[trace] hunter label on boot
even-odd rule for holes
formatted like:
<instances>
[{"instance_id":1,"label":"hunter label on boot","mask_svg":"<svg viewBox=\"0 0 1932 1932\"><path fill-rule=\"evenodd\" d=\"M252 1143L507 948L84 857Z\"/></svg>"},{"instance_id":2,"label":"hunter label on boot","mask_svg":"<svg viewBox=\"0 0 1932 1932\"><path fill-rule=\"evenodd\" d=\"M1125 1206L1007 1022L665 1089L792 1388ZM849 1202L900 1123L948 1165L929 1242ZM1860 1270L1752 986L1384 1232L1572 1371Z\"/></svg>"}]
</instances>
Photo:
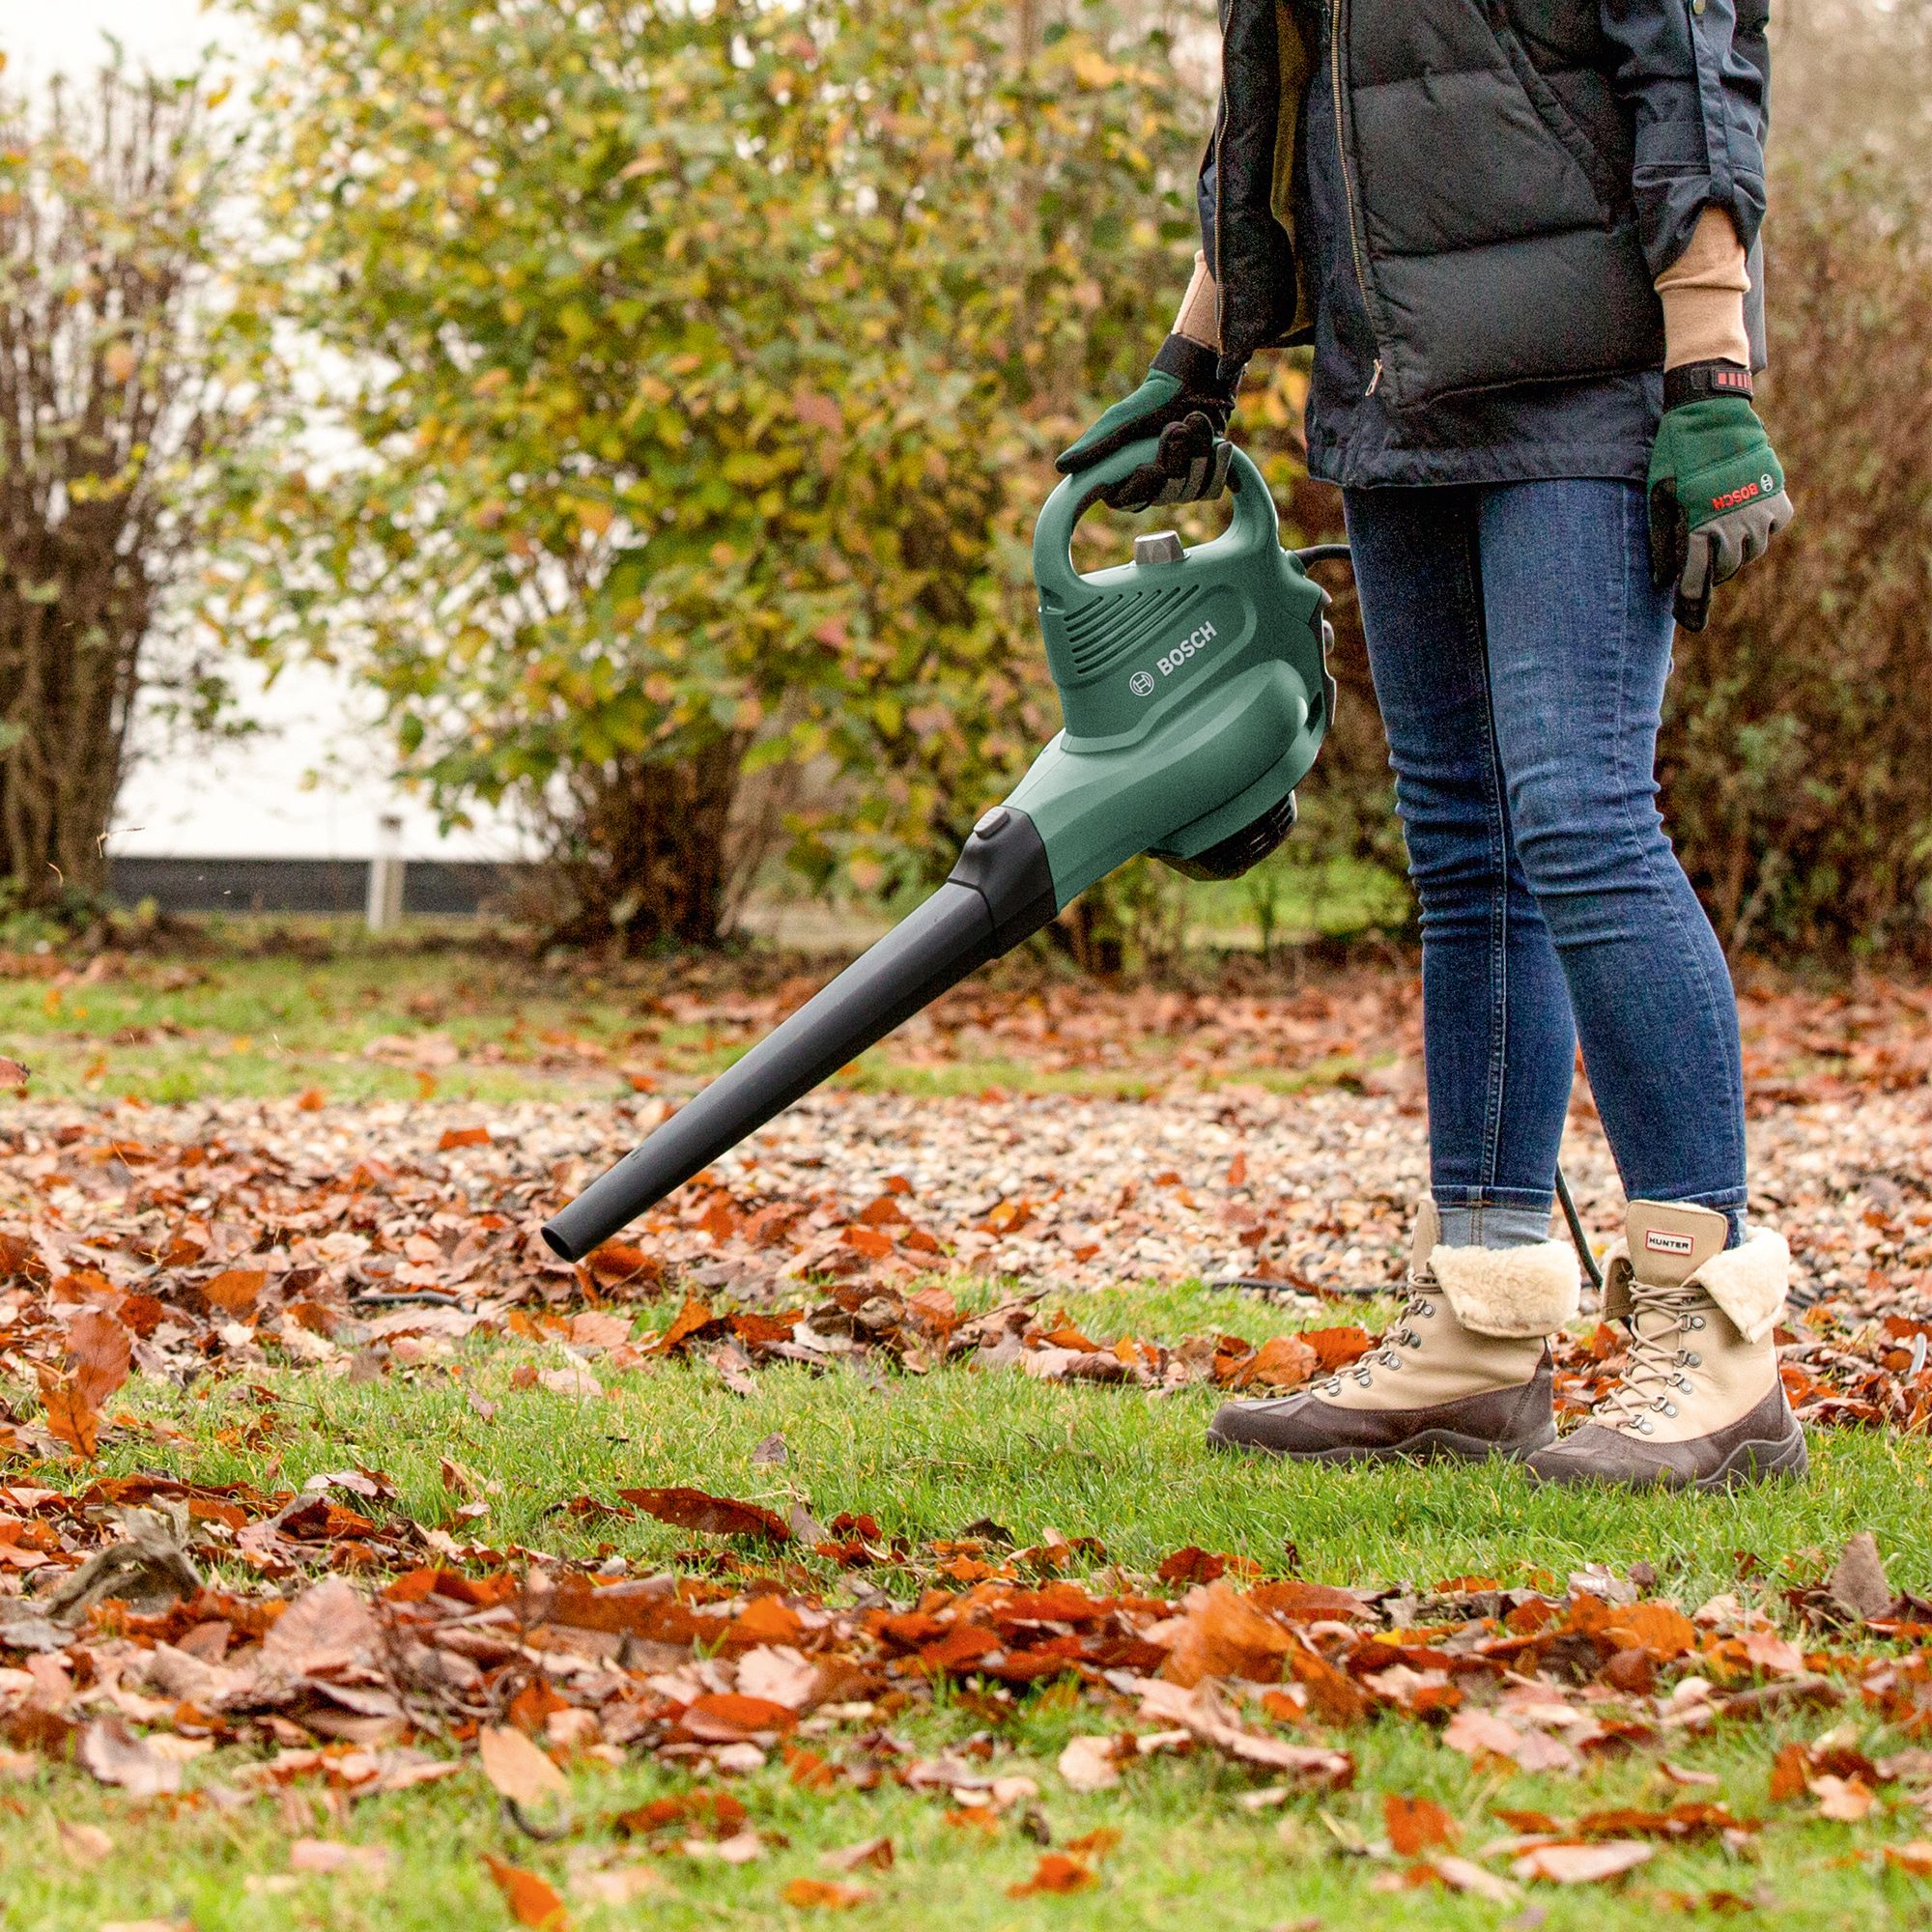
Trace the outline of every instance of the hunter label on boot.
<instances>
[{"instance_id":1,"label":"hunter label on boot","mask_svg":"<svg viewBox=\"0 0 1932 1932\"><path fill-rule=\"evenodd\" d=\"M1689 1255L1693 1251L1694 1242L1691 1236L1653 1228L1644 1233L1644 1246L1648 1251L1676 1256Z\"/></svg>"}]
</instances>

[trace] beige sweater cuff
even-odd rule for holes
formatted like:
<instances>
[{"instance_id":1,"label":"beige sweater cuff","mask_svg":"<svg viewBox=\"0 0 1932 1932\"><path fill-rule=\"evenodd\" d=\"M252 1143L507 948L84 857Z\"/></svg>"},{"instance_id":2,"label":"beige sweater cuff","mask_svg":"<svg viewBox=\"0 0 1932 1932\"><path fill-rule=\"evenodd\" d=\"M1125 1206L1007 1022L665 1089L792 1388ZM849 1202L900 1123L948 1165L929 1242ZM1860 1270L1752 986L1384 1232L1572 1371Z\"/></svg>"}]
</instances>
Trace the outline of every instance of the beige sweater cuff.
<instances>
[{"instance_id":1,"label":"beige sweater cuff","mask_svg":"<svg viewBox=\"0 0 1932 1932\"><path fill-rule=\"evenodd\" d=\"M1208 348L1219 350L1218 298L1216 286L1206 263L1205 253L1197 251L1193 272L1172 331Z\"/></svg>"},{"instance_id":2,"label":"beige sweater cuff","mask_svg":"<svg viewBox=\"0 0 1932 1932\"><path fill-rule=\"evenodd\" d=\"M1655 280L1663 310L1666 369L1705 360L1725 360L1748 367L1752 357L1744 317L1744 297L1749 287L1746 251L1727 212L1708 205L1700 215L1690 241L1682 255Z\"/></svg>"}]
</instances>

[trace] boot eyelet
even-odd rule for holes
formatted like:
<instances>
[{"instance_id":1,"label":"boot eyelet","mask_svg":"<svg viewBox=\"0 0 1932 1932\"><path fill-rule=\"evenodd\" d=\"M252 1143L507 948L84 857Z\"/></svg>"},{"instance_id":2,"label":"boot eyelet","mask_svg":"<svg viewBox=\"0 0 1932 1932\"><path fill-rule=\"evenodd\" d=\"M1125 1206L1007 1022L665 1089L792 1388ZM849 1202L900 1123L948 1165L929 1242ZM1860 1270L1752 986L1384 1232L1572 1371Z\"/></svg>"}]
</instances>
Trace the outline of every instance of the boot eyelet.
<instances>
[{"instance_id":1,"label":"boot eyelet","mask_svg":"<svg viewBox=\"0 0 1932 1932\"><path fill-rule=\"evenodd\" d=\"M1635 1425L1639 1433L1649 1436L1653 1432L1653 1425L1648 1418L1640 1418Z\"/></svg>"},{"instance_id":2,"label":"boot eyelet","mask_svg":"<svg viewBox=\"0 0 1932 1932\"><path fill-rule=\"evenodd\" d=\"M1689 1318L1687 1326L1694 1330L1702 1330L1706 1324L1704 1318L1698 1315L1693 1315Z\"/></svg>"},{"instance_id":3,"label":"boot eyelet","mask_svg":"<svg viewBox=\"0 0 1932 1932\"><path fill-rule=\"evenodd\" d=\"M1695 1368L1701 1365L1701 1356L1696 1350L1685 1350L1682 1355L1682 1359L1687 1366Z\"/></svg>"},{"instance_id":4,"label":"boot eyelet","mask_svg":"<svg viewBox=\"0 0 1932 1932\"><path fill-rule=\"evenodd\" d=\"M1679 1414L1675 1403L1664 1402L1662 1412L1669 1417L1674 1418Z\"/></svg>"}]
</instances>

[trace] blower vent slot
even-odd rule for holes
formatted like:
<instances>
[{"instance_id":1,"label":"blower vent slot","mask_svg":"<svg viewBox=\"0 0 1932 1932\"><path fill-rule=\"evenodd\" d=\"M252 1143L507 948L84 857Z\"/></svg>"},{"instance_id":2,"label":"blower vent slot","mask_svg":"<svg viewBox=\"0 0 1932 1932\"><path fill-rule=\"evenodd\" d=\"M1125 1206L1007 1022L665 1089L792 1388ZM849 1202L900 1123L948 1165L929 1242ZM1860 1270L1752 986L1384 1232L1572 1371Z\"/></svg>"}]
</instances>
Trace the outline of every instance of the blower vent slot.
<instances>
[{"instance_id":1,"label":"blower vent slot","mask_svg":"<svg viewBox=\"0 0 1932 1932\"><path fill-rule=\"evenodd\" d=\"M1075 610L1065 621L1065 634L1075 675L1089 677L1124 654L1151 641L1206 595L1204 587L1196 583L1107 592Z\"/></svg>"}]
</instances>

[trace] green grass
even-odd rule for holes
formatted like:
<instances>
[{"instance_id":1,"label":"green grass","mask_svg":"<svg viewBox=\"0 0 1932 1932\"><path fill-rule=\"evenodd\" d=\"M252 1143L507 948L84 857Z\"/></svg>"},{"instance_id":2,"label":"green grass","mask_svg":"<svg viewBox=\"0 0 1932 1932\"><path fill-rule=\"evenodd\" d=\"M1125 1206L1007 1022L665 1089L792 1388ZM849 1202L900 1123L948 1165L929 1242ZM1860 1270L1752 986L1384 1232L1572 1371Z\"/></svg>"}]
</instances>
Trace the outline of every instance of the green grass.
<instances>
[{"instance_id":1,"label":"green grass","mask_svg":"<svg viewBox=\"0 0 1932 1932\"><path fill-rule=\"evenodd\" d=\"M661 1010L656 997L671 985L696 986L675 962L632 964L611 972L535 958L512 945L452 947L428 928L374 940L352 923L211 922L190 952L106 956L90 979L0 976L0 1051L29 1065L34 1098L131 1098L150 1103L320 1094L335 1103L433 1098L488 1103L627 1096L633 1075L668 1083L714 1075L753 1041L755 1024L682 1022ZM1096 1067L1041 1067L999 1045L935 1065L903 1038L887 1039L841 1076L842 1085L915 1094L1075 1094L1137 1098L1169 1083L1180 1041L1122 1027L1119 1064ZM815 981L831 978L838 962L764 955L704 962L705 983L722 997L735 982L775 984L787 971ZM1197 1078L1233 1077L1292 1092L1359 1071L1368 1060L1356 1056L1286 1070L1267 1064L1220 1065ZM443 1059L370 1056L373 1043L442 1036Z\"/></svg>"},{"instance_id":2,"label":"green grass","mask_svg":"<svg viewBox=\"0 0 1932 1932\"><path fill-rule=\"evenodd\" d=\"M1896 1582L1923 1591L1932 1577L1931 1455L1923 1438L1840 1432L1818 1437L1808 1485L1718 1499L1532 1492L1517 1470L1320 1471L1214 1456L1202 1441L1212 1392L1166 1395L1046 1384L1013 1374L763 1371L755 1400L731 1396L707 1367L677 1362L607 1378L608 1400L581 1402L511 1383L517 1366L559 1359L536 1344L500 1341L362 1384L291 1372L256 1378L276 1395L267 1433L242 1434L265 1410L239 1382L183 1394L138 1385L131 1406L186 1434L179 1443L124 1432L106 1446L104 1468L163 1467L204 1480L289 1485L352 1460L385 1470L419 1521L446 1518L438 1456L452 1455L503 1492L469 1535L584 1555L600 1538L640 1562L667 1559L689 1536L650 1521L574 1525L555 1506L623 1485L689 1483L771 1503L871 1512L890 1535L941 1537L990 1515L1026 1543L1048 1531L1100 1537L1116 1563L1142 1571L1183 1543L1246 1555L1278 1574L1289 1539L1311 1578L1423 1582L1473 1572L1512 1578L1647 1559L1684 1604L1731 1588L1773 1608L1794 1574L1807 1577L1858 1528L1876 1528ZM1254 1932L1317 1917L1329 1926L1492 1927L1508 1913L1429 1889L1387 1895L1369 1889L1387 1861L1342 1855L1346 1835L1378 1836L1382 1791L1435 1797L1463 1822L1464 1851L1502 1832L1490 1807L1509 1804L1571 1814L1595 1804L1669 1802L1647 1752L1567 1778L1476 1773L1413 1722L1386 1721L1345 1739L1361 1763L1354 1790L1255 1814L1237 1804L1256 1780L1208 1756L1139 1766L1118 1791L1075 1797L1052 1769L1065 1737L1105 1721L1049 1692L996 1739L998 1766L1034 1775L1056 1840L1110 1825L1122 1833L1094 1891L1011 1900L1040 1849L1009 1824L990 1839L942 1825L938 1802L897 1790L802 1794L775 1767L737 1785L756 1828L788 1843L738 1869L660 1855L661 1889L624 1910L580 1909L579 1925L795 1925L818 1920L780 1902L790 1877L824 1874L818 1853L886 1832L897 1847L894 1870L862 1875L878 1899L829 1922L852 1927L1133 1928ZM187 1918L201 1932L318 1926L420 1928L508 1923L480 1860L487 1849L566 1883L573 1861L639 1858L611 1835L610 1815L680 1781L650 1762L576 1773L578 1835L565 1845L532 1845L501 1821L480 1775L369 1802L308 1829L391 1847L395 1874L380 1891L353 1878L305 1879L295 1891L247 1890L242 1880L285 1871L291 1824L275 1802L144 1813L67 1771L0 1789L0 1924L90 1932L105 1919ZM1834 1721L1815 1717L1687 1738L1672 1759L1718 1774L1736 1812L1782 1817L1742 1855L1712 1847L1664 1851L1621 1889L1532 1887L1547 1928L1634 1928L1675 1906L1662 1894L1762 1893L1750 1923L1807 1932L1926 1923L1932 1889L1853 1856L1923 1833L1916 1811L1844 1827L1769 1812L1765 1784L1775 1745ZM1071 1312L1095 1337L1225 1329L1256 1338L1289 1324L1270 1304L1185 1286L1082 1296ZM966 1739L984 1719L946 1704L893 1720L922 1753ZM102 1825L117 1850L95 1868L75 1868L59 1853L55 1817ZM753 1465L752 1447L775 1430L786 1437L787 1466ZM1899 1744L1850 1709L1836 1718L1875 1749ZM189 1786L218 1778L241 1753L227 1750L189 1767ZM469 1405L472 1390L497 1405L487 1423ZM1740 1551L1767 1566L1741 1579Z\"/></svg>"}]
</instances>

